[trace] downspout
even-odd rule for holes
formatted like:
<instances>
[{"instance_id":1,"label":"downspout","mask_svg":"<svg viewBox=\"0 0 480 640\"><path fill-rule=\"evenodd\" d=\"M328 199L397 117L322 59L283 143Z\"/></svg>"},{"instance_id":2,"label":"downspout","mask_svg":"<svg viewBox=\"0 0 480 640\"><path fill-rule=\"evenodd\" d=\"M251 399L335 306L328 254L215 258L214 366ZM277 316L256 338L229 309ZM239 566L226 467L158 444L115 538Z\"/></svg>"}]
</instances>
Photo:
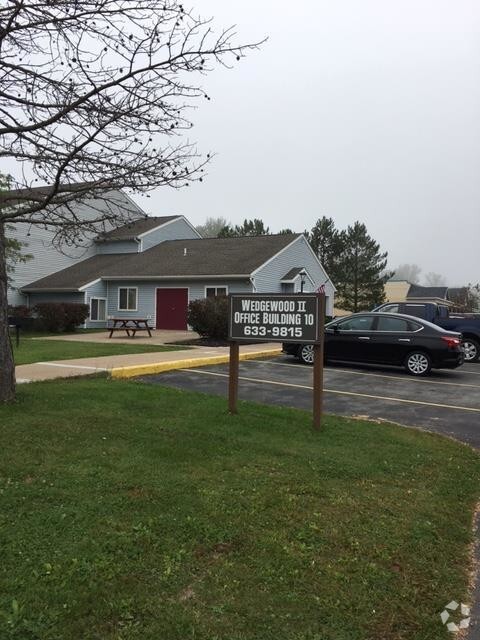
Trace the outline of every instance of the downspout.
<instances>
[{"instance_id":1,"label":"downspout","mask_svg":"<svg viewBox=\"0 0 480 640\"><path fill-rule=\"evenodd\" d=\"M87 304L87 291L84 291L84 304ZM86 319L83 324L83 329L86 329L87 327L87 319ZM89 312L89 317L90 315L90 311ZM90 305L89 308L90 309Z\"/></svg>"},{"instance_id":2,"label":"downspout","mask_svg":"<svg viewBox=\"0 0 480 640\"><path fill-rule=\"evenodd\" d=\"M254 293L256 292L256 288L255 281L254 277L250 276L249 280L252 286L252 289Z\"/></svg>"}]
</instances>

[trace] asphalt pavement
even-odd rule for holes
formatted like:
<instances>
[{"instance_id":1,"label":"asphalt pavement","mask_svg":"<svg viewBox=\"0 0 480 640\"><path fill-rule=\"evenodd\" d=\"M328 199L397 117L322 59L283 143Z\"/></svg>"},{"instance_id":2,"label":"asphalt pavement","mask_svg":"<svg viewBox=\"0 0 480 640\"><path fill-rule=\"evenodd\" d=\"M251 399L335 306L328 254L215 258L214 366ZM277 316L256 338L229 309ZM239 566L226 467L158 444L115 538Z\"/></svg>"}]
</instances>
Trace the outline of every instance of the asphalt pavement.
<instances>
[{"instance_id":1,"label":"asphalt pavement","mask_svg":"<svg viewBox=\"0 0 480 640\"><path fill-rule=\"evenodd\" d=\"M415 378L398 369L335 365L324 367L324 412L333 414L384 420L449 436L480 449L480 363L466 364L455 370L433 370L429 377ZM240 363L239 399L309 410L312 406L313 368L304 365L290 357L282 355L270 360L251 360ZM158 375L142 377L147 382L218 395L226 396L228 385L228 365L222 365L173 371Z\"/></svg>"}]
</instances>

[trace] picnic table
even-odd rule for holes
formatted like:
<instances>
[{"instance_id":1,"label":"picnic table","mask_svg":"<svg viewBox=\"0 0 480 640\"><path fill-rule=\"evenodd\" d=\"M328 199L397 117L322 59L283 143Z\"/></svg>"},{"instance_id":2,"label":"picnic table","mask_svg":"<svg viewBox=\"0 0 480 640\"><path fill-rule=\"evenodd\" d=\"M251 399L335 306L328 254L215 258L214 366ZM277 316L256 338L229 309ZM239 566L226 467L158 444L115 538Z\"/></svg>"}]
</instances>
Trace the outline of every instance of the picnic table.
<instances>
[{"instance_id":1,"label":"picnic table","mask_svg":"<svg viewBox=\"0 0 480 640\"><path fill-rule=\"evenodd\" d=\"M110 330L109 338L112 338L113 333L117 331L125 331L129 337L135 337L136 332L141 331L147 331L149 336L152 337L151 328L148 323L148 319L144 318L111 318L109 319L112 323L112 326L107 328Z\"/></svg>"}]
</instances>

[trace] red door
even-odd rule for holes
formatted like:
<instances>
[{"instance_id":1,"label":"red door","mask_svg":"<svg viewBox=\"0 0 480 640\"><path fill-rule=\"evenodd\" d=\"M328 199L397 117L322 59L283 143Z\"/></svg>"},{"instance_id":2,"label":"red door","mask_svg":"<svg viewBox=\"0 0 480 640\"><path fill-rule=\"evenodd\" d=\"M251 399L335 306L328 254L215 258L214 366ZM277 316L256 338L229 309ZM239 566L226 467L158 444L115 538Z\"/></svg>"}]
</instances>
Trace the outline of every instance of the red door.
<instances>
[{"instance_id":1,"label":"red door","mask_svg":"<svg viewBox=\"0 0 480 640\"><path fill-rule=\"evenodd\" d=\"M164 288L157 289L156 312L156 329L166 329L187 330L188 289L184 288Z\"/></svg>"}]
</instances>

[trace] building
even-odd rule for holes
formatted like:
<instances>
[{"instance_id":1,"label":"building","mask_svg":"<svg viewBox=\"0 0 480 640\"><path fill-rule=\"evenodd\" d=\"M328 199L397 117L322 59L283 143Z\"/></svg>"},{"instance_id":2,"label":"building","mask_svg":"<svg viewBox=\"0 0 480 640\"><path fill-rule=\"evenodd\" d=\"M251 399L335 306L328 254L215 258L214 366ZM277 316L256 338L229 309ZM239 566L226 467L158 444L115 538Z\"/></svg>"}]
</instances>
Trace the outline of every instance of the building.
<instances>
[{"instance_id":1,"label":"building","mask_svg":"<svg viewBox=\"0 0 480 640\"><path fill-rule=\"evenodd\" d=\"M55 227L32 225L25 222L6 225L6 236L20 242L24 248L24 253L32 255L32 259L16 265L14 271L10 274L11 286L8 292L8 300L10 305L22 305L27 303L27 298L22 292L22 287L37 279L41 278L56 272L94 255L98 252L98 245L93 241L104 229L105 225L99 226L97 230L86 234L87 240L76 246L66 246L56 247L54 241L56 231ZM70 204L76 218L87 221L95 218L107 207L122 216L134 220L147 218L145 212L121 190L116 190L108 193L105 198L92 198ZM33 193L37 190L43 191L44 187L27 190ZM112 229L111 225L107 224L107 228Z\"/></svg>"},{"instance_id":2,"label":"building","mask_svg":"<svg viewBox=\"0 0 480 640\"><path fill-rule=\"evenodd\" d=\"M86 327L104 327L111 317L146 317L153 327L160 329L187 329L187 304L193 300L215 295L246 292L279 293L312 292L324 285L328 315L332 314L335 289L303 234L289 234L226 238L202 238L184 216L148 217L143 216L129 224L100 234L93 238L81 257L70 257L70 264L59 263L45 235L40 243L44 249L40 257L26 263L17 277L17 297L31 307L40 302L75 302L88 304L90 312Z\"/></svg>"},{"instance_id":3,"label":"building","mask_svg":"<svg viewBox=\"0 0 480 640\"><path fill-rule=\"evenodd\" d=\"M392 279L385 283L385 302L403 302L407 301L424 302L432 302L448 306L452 308L455 304L449 300L449 288L445 286L430 287L413 284L405 280L396 280Z\"/></svg>"}]
</instances>

